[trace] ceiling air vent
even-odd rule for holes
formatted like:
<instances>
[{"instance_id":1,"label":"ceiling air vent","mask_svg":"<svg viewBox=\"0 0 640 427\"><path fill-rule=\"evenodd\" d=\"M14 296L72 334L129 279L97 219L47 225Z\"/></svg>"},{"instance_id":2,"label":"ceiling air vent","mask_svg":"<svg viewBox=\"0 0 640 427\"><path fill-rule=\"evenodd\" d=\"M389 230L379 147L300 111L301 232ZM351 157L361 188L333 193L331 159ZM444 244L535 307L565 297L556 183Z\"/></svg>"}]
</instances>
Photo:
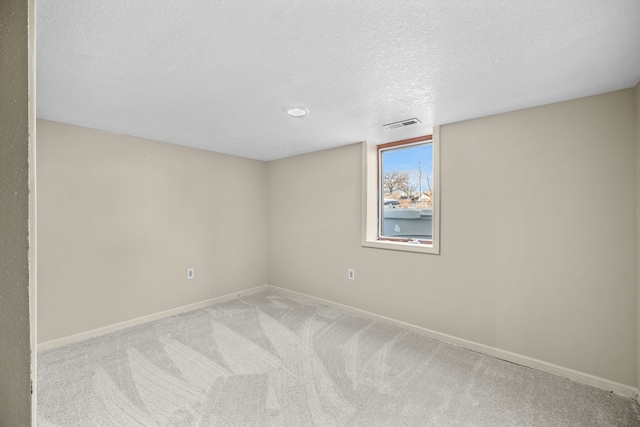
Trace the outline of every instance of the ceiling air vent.
<instances>
[{"instance_id":1,"label":"ceiling air vent","mask_svg":"<svg viewBox=\"0 0 640 427\"><path fill-rule=\"evenodd\" d=\"M382 126L388 129L395 129L404 127L421 123L420 119L414 118L410 118L412 119L407 119L400 121L387 124L386 124Z\"/></svg>"}]
</instances>

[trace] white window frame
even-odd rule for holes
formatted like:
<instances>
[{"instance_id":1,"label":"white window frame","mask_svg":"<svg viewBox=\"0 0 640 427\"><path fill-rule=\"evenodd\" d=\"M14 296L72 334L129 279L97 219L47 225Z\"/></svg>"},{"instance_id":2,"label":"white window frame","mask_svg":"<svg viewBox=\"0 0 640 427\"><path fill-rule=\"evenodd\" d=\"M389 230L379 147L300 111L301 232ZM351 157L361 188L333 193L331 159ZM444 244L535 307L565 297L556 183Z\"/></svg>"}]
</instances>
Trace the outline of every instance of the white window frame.
<instances>
[{"instance_id":1,"label":"white window frame","mask_svg":"<svg viewBox=\"0 0 640 427\"><path fill-rule=\"evenodd\" d=\"M376 143L362 142L363 199L362 204L362 247L432 254L440 254L440 166L439 127L435 126L431 140L433 152L433 181L432 185L433 193L432 228L432 244L420 244L387 240L380 240L379 235L380 207L382 194L378 168L378 149ZM429 140L425 135L424 141ZM416 138L413 143L419 142Z\"/></svg>"}]
</instances>

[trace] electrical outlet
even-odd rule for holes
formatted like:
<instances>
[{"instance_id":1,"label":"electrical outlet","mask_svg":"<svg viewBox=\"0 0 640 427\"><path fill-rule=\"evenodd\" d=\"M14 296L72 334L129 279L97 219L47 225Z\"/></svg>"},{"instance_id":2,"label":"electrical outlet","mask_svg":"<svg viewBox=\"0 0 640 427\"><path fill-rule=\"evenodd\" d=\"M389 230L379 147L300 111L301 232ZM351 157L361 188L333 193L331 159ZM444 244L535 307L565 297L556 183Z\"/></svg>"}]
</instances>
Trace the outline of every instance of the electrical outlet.
<instances>
[{"instance_id":1,"label":"electrical outlet","mask_svg":"<svg viewBox=\"0 0 640 427\"><path fill-rule=\"evenodd\" d=\"M195 274L195 272L194 268L188 268L187 271L187 279L193 279Z\"/></svg>"},{"instance_id":2,"label":"electrical outlet","mask_svg":"<svg viewBox=\"0 0 640 427\"><path fill-rule=\"evenodd\" d=\"M355 280L355 273L354 269L348 269L348 279L351 280Z\"/></svg>"}]
</instances>

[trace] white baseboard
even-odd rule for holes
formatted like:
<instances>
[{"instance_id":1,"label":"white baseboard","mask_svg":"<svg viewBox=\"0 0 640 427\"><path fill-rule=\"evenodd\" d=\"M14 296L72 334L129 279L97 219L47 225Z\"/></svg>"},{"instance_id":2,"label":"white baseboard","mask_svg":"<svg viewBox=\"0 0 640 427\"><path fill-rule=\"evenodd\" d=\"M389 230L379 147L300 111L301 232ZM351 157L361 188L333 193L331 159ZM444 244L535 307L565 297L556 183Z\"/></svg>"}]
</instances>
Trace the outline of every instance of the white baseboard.
<instances>
[{"instance_id":1,"label":"white baseboard","mask_svg":"<svg viewBox=\"0 0 640 427\"><path fill-rule=\"evenodd\" d=\"M503 360L569 379L581 383L592 386L624 396L634 398L640 403L640 397L638 388L619 383L533 358L486 345L448 335L411 324L379 315L349 306L320 298L274 286L268 285L266 287L275 291L310 299L320 304L343 310L360 316L384 323L391 324L420 334L431 338Z\"/></svg>"},{"instance_id":2,"label":"white baseboard","mask_svg":"<svg viewBox=\"0 0 640 427\"><path fill-rule=\"evenodd\" d=\"M42 351L81 341L98 336L114 332L163 318L202 308L218 303L224 302L266 290L267 286L264 285L210 299L145 316L96 329L53 340L40 343L37 346L37 351Z\"/></svg>"},{"instance_id":3,"label":"white baseboard","mask_svg":"<svg viewBox=\"0 0 640 427\"><path fill-rule=\"evenodd\" d=\"M61 338L37 344L37 351L42 351L81 341L160 319L249 295L269 289L280 292L312 300L320 304L332 307L380 322L394 325L434 339L534 369L563 377L568 379L622 395L633 398L640 404L640 393L638 388L626 385L522 355L438 332L339 303L270 285L264 285L191 304L88 331Z\"/></svg>"}]
</instances>

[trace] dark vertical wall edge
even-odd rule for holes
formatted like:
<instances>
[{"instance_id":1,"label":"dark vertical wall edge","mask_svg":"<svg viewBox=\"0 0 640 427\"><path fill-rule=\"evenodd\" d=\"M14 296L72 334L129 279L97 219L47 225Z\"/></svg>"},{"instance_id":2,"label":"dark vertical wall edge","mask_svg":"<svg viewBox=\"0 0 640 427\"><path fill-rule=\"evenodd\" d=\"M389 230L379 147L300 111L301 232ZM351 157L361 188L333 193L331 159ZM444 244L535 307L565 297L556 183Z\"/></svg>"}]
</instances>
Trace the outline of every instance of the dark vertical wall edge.
<instances>
[{"instance_id":1,"label":"dark vertical wall edge","mask_svg":"<svg viewBox=\"0 0 640 427\"><path fill-rule=\"evenodd\" d=\"M29 222L30 196L29 155L31 116L29 93L30 85L30 51L29 20L30 0L5 0L0 3L0 220L0 421L0 427L13 427L30 426L32 421L31 367L32 367L29 288L30 284L29 257Z\"/></svg>"}]
</instances>

